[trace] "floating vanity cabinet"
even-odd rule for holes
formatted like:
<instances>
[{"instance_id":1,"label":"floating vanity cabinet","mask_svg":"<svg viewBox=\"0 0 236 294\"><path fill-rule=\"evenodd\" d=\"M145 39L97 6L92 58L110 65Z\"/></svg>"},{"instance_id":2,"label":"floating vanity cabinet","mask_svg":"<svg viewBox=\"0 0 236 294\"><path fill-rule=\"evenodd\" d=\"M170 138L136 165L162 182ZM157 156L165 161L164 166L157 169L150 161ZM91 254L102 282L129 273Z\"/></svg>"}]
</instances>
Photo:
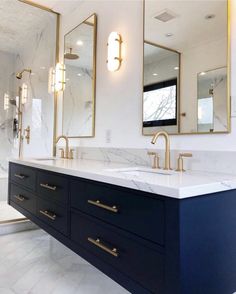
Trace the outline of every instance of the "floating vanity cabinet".
<instances>
[{"instance_id":1,"label":"floating vanity cabinet","mask_svg":"<svg viewBox=\"0 0 236 294\"><path fill-rule=\"evenodd\" d=\"M22 164L10 163L9 174L9 204L50 234L134 294L233 294L236 289L236 190L232 190L182 199L173 198L135 190L127 188L46 170L26 166Z\"/></svg>"}]
</instances>

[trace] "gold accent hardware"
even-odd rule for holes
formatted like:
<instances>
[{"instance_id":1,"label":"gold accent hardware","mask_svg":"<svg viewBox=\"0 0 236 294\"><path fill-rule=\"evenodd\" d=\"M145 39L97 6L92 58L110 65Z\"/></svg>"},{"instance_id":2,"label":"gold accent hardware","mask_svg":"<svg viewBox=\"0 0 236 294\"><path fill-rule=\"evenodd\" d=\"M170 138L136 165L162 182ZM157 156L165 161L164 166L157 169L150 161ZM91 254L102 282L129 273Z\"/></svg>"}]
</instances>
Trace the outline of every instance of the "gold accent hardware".
<instances>
[{"instance_id":1,"label":"gold accent hardware","mask_svg":"<svg viewBox=\"0 0 236 294\"><path fill-rule=\"evenodd\" d=\"M29 126L25 129L24 130L25 138L28 145L30 142L30 126Z\"/></svg>"},{"instance_id":2,"label":"gold accent hardware","mask_svg":"<svg viewBox=\"0 0 236 294\"><path fill-rule=\"evenodd\" d=\"M160 131L156 133L153 137L151 143L154 144L155 144L157 140L159 137L160 136L164 136L165 140L165 165L164 170L171 170L170 163L170 141L168 133L165 131Z\"/></svg>"},{"instance_id":3,"label":"gold accent hardware","mask_svg":"<svg viewBox=\"0 0 236 294\"><path fill-rule=\"evenodd\" d=\"M25 175L17 174L13 175L17 178L22 179L26 178L25 177Z\"/></svg>"},{"instance_id":4,"label":"gold accent hardware","mask_svg":"<svg viewBox=\"0 0 236 294\"><path fill-rule=\"evenodd\" d=\"M98 237L96 240L92 238L88 237L88 241L98 247L111 255L115 257L118 257L119 255L116 248L111 249L106 246L105 245L101 243L100 239Z\"/></svg>"},{"instance_id":5,"label":"gold accent hardware","mask_svg":"<svg viewBox=\"0 0 236 294\"><path fill-rule=\"evenodd\" d=\"M56 218L56 214L48 211L46 210L44 211L40 210L39 212L43 215L52 220L55 221Z\"/></svg>"},{"instance_id":6,"label":"gold accent hardware","mask_svg":"<svg viewBox=\"0 0 236 294\"><path fill-rule=\"evenodd\" d=\"M176 170L177 171L183 172L185 171L183 167L183 157L192 157L192 154L190 153L180 153L179 155L178 162L178 166Z\"/></svg>"},{"instance_id":7,"label":"gold accent hardware","mask_svg":"<svg viewBox=\"0 0 236 294\"><path fill-rule=\"evenodd\" d=\"M56 145L58 143L60 139L64 139L66 144L65 150L64 153L64 157L60 157L63 158L68 159L69 157L69 141L68 137L67 137L63 135L62 135L58 137L57 137L56 141Z\"/></svg>"},{"instance_id":8,"label":"gold accent hardware","mask_svg":"<svg viewBox=\"0 0 236 294\"><path fill-rule=\"evenodd\" d=\"M55 191L57 187L55 186L50 186L50 185L46 183L47 184L41 183L40 182L40 186L47 189L54 191Z\"/></svg>"},{"instance_id":9,"label":"gold accent hardware","mask_svg":"<svg viewBox=\"0 0 236 294\"><path fill-rule=\"evenodd\" d=\"M58 149L62 152L61 153L60 158L64 159L65 157L65 153L63 148Z\"/></svg>"},{"instance_id":10,"label":"gold accent hardware","mask_svg":"<svg viewBox=\"0 0 236 294\"><path fill-rule=\"evenodd\" d=\"M154 156L152 168L155 169L159 169L160 168L159 163L159 157L158 153L154 152L148 152L149 157L150 156Z\"/></svg>"},{"instance_id":11,"label":"gold accent hardware","mask_svg":"<svg viewBox=\"0 0 236 294\"><path fill-rule=\"evenodd\" d=\"M118 213L118 208L115 206L110 207L112 206L108 206L104 204L103 204L98 200L94 201L92 200L88 200L87 202L92 205L96 206L100 208L102 208L111 212Z\"/></svg>"},{"instance_id":12,"label":"gold accent hardware","mask_svg":"<svg viewBox=\"0 0 236 294\"><path fill-rule=\"evenodd\" d=\"M14 199L15 198L21 202L22 202L27 199L23 196L19 195L14 195Z\"/></svg>"},{"instance_id":13,"label":"gold accent hardware","mask_svg":"<svg viewBox=\"0 0 236 294\"><path fill-rule=\"evenodd\" d=\"M69 154L69 159L73 159L73 153L74 149L70 149Z\"/></svg>"}]
</instances>

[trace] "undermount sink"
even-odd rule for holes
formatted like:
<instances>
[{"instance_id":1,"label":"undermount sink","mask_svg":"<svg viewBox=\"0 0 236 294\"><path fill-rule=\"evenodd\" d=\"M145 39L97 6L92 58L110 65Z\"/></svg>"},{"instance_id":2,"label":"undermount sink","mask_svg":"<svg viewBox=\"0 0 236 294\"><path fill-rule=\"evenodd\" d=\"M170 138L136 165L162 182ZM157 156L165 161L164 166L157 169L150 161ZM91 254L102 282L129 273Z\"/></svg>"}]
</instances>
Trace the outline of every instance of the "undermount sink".
<instances>
[{"instance_id":1,"label":"undermount sink","mask_svg":"<svg viewBox=\"0 0 236 294\"><path fill-rule=\"evenodd\" d=\"M124 168L112 169L108 169L107 171L120 173L124 174L140 176L145 173L153 174L166 175L172 175L176 173L176 172L171 170L155 169L143 167L132 167L130 168Z\"/></svg>"},{"instance_id":2,"label":"undermount sink","mask_svg":"<svg viewBox=\"0 0 236 294\"><path fill-rule=\"evenodd\" d=\"M32 160L43 162L44 161L48 161L46 162L51 161L53 161L51 162L58 160L58 158L50 157L46 158L35 158Z\"/></svg>"}]
</instances>

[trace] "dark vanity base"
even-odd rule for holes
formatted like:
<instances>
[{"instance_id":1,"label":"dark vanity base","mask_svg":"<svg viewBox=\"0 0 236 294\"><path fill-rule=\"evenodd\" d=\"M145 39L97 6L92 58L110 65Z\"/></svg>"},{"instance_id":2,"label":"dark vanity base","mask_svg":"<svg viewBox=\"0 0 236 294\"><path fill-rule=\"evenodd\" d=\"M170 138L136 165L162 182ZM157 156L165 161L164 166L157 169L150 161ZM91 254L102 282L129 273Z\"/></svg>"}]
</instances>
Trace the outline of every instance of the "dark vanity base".
<instances>
[{"instance_id":1,"label":"dark vanity base","mask_svg":"<svg viewBox=\"0 0 236 294\"><path fill-rule=\"evenodd\" d=\"M235 190L179 200L92 181L54 173L11 163L9 179L9 204L15 208L51 235L85 259L124 287L132 293L143 294L149 293L166 294L233 294L236 290L236 194ZM105 208L100 207L95 204L104 204ZM94 243L99 237L100 243ZM48 184L49 188L42 186Z\"/></svg>"}]
</instances>

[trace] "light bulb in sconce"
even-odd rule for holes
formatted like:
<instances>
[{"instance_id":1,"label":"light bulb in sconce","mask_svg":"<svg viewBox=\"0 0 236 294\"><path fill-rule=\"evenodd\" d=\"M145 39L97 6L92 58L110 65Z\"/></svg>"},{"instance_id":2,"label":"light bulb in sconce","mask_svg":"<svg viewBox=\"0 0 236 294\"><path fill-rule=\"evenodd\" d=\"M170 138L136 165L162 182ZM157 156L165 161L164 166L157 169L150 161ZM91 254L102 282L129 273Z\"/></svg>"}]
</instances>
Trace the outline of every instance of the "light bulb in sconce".
<instances>
[{"instance_id":1,"label":"light bulb in sconce","mask_svg":"<svg viewBox=\"0 0 236 294\"><path fill-rule=\"evenodd\" d=\"M4 95L4 110L8 110L9 109L10 99L8 94L6 92Z\"/></svg>"},{"instance_id":2,"label":"light bulb in sconce","mask_svg":"<svg viewBox=\"0 0 236 294\"><path fill-rule=\"evenodd\" d=\"M108 38L108 42L107 47L108 47L107 56L107 66L108 70L113 72L119 70L122 61L121 54L121 46L122 40L121 35L120 35L116 32L111 32Z\"/></svg>"},{"instance_id":3,"label":"light bulb in sconce","mask_svg":"<svg viewBox=\"0 0 236 294\"><path fill-rule=\"evenodd\" d=\"M26 104L28 99L28 87L24 82L22 85L21 99L21 103L23 104Z\"/></svg>"},{"instance_id":4,"label":"light bulb in sconce","mask_svg":"<svg viewBox=\"0 0 236 294\"><path fill-rule=\"evenodd\" d=\"M50 68L49 75L49 80L48 89L49 93L57 92L66 90L65 89L65 83L66 85L65 78L65 65L60 63L57 63L55 68Z\"/></svg>"}]
</instances>

